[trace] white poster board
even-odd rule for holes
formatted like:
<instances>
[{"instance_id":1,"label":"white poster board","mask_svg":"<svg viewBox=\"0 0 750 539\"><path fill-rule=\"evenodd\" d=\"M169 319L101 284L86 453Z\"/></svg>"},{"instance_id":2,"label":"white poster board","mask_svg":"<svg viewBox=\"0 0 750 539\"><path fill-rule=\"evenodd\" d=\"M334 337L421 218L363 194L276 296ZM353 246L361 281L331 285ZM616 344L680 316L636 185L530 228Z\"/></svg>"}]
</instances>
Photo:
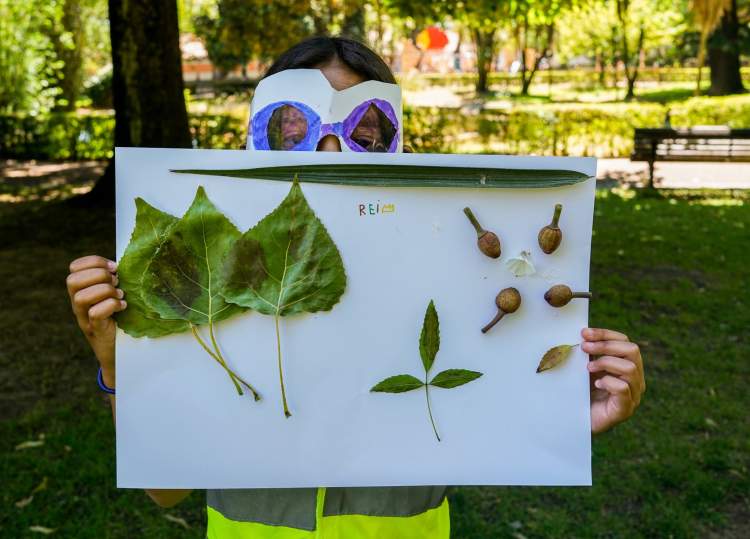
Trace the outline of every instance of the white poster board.
<instances>
[{"instance_id":1,"label":"white poster board","mask_svg":"<svg viewBox=\"0 0 750 539\"><path fill-rule=\"evenodd\" d=\"M139 340L117 331L117 482L119 487L214 488L437 485L591 485L588 357L577 347L563 366L537 375L536 368L544 352L556 345L581 343L580 330L587 326L588 300L575 300L563 308L553 308L544 301L544 292L553 284L566 283L576 290L588 290L596 159L492 156L140 149L117 149L117 256L121 258L135 224L135 197L178 217L188 209L198 186L203 186L209 198L242 232L253 226L283 200L292 185L288 182L172 173L170 169L225 169L334 163L398 164L574 170L592 177L576 185L536 189L371 187L301 183L305 197L338 246L347 274L347 289L332 311L281 319L286 391L293 417L286 419L281 411L274 318L249 311L216 325L217 336L230 366L253 383L265 397L259 402L236 395L225 372L201 350L189 333ZM482 378L455 389L431 388L431 407L442 441L438 442L432 431L422 390L395 394L369 392L371 387L388 376L404 373L424 377L418 343L425 310L432 298L440 319L440 347L432 373L456 367L482 372ZM476 234L461 209L471 206L483 225L501 236L503 255L491 260L477 251ZM537 244L538 229L549 223L555 203L562 203L563 244L552 255L544 255ZM522 307L484 335L479 330L496 314L495 295L511 285L522 293ZM529 250L538 273L516 278L506 265L508 258ZM371 214L369 204L392 204L395 211Z\"/></svg>"}]
</instances>

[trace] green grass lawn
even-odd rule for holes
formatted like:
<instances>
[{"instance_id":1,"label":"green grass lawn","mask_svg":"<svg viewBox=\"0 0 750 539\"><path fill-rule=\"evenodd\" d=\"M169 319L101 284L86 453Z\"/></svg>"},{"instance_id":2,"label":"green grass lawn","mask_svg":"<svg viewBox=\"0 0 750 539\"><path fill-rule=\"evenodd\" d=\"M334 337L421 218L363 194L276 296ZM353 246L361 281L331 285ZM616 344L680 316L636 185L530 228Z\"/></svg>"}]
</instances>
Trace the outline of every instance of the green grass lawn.
<instances>
[{"instance_id":1,"label":"green grass lawn","mask_svg":"<svg viewBox=\"0 0 750 539\"><path fill-rule=\"evenodd\" d=\"M456 488L451 493L453 534L455 538L612 537L750 537L750 362L750 268L750 214L747 196L724 193L675 194L672 198L635 196L632 192L600 192L597 198L592 268L591 324L622 330L643 346L648 389L641 407L632 420L593 440L593 488ZM30 204L0 204L0 419L0 537L40 537L28 529L38 525L56 530L53 538L203 537L205 518L203 494L196 491L186 502L170 510L160 510L141 492L115 489L114 434L109 408L95 384L96 363L73 319L64 285L69 260L93 252L113 256L113 213L106 210L86 210L60 202ZM42 446L16 450L18 443L43 440Z\"/></svg>"}]
</instances>

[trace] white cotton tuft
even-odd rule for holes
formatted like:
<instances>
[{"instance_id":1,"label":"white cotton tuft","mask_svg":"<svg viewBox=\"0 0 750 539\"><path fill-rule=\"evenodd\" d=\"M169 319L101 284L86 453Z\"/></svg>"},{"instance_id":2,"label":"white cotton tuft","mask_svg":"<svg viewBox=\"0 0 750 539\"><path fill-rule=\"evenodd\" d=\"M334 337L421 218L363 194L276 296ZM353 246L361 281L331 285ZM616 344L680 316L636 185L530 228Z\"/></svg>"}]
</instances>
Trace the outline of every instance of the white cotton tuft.
<instances>
[{"instance_id":1,"label":"white cotton tuft","mask_svg":"<svg viewBox=\"0 0 750 539\"><path fill-rule=\"evenodd\" d=\"M523 251L517 256L509 259L506 264L516 277L528 276L536 274L536 270L534 265L531 260L531 255L529 251Z\"/></svg>"}]
</instances>

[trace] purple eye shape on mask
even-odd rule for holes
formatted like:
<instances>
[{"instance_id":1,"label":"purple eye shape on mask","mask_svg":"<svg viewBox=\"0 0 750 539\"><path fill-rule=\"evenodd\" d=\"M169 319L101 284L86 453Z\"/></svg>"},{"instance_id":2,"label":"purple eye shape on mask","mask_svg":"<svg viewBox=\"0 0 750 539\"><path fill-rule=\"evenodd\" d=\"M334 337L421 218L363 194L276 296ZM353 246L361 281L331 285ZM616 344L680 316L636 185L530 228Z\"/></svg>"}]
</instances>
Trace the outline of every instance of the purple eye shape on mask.
<instances>
[{"instance_id":1,"label":"purple eye shape on mask","mask_svg":"<svg viewBox=\"0 0 750 539\"><path fill-rule=\"evenodd\" d=\"M261 150L314 151L320 139L327 135L332 134L341 137L350 149L357 152L382 152L395 153L398 147L399 128L395 113L389 102L379 99L370 99L360 104L341 122L322 124L319 115L303 103L292 101L280 101L269 104L256 113L251 119L251 129L254 149Z\"/></svg>"}]
</instances>

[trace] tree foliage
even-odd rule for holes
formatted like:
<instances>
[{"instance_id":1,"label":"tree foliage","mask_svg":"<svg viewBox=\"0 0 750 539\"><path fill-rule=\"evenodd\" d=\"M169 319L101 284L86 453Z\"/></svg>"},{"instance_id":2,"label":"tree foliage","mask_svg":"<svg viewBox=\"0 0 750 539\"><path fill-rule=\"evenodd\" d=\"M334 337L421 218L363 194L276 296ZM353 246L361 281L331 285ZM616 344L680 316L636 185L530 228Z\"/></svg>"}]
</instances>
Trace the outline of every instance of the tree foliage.
<instances>
[{"instance_id":1,"label":"tree foliage","mask_svg":"<svg viewBox=\"0 0 750 539\"><path fill-rule=\"evenodd\" d=\"M49 37L51 26L59 15L58 6L45 2L39 3L28 1L0 0L0 71L0 112L26 112L39 113L50 109L59 90L54 84L56 72L60 65L56 58L53 44Z\"/></svg>"},{"instance_id":2,"label":"tree foliage","mask_svg":"<svg viewBox=\"0 0 750 539\"><path fill-rule=\"evenodd\" d=\"M664 0L596 0L576 3L560 14L557 25L558 33L556 52L559 60L565 62L579 56L594 57L600 66L610 65L614 70L619 63L626 67L626 74L631 95L638 75L638 66L642 59L663 57L665 49L674 45L687 28L687 3L683 0L675 3Z\"/></svg>"},{"instance_id":3,"label":"tree foliage","mask_svg":"<svg viewBox=\"0 0 750 539\"><path fill-rule=\"evenodd\" d=\"M41 3L28 0L0 0L0 90L0 112L42 113L53 108L73 109L83 89L85 80L110 62L110 51L106 0L49 0Z\"/></svg>"},{"instance_id":4,"label":"tree foliage","mask_svg":"<svg viewBox=\"0 0 750 539\"><path fill-rule=\"evenodd\" d=\"M543 61L551 57L556 33L556 22L561 15L574 4L571 0L516 0L511 3L511 12L510 17L512 33L515 40L516 47L520 55L521 95L527 95L534 76Z\"/></svg>"},{"instance_id":5,"label":"tree foliage","mask_svg":"<svg viewBox=\"0 0 750 539\"><path fill-rule=\"evenodd\" d=\"M268 2L264 0L218 0L213 7L205 9L193 19L193 25L198 36L205 40L207 51L212 62L219 71L225 73L239 66L245 66L252 58L268 61L305 37L312 35L314 28L307 14L310 2L303 0L284 0L276 2Z\"/></svg>"}]
</instances>

